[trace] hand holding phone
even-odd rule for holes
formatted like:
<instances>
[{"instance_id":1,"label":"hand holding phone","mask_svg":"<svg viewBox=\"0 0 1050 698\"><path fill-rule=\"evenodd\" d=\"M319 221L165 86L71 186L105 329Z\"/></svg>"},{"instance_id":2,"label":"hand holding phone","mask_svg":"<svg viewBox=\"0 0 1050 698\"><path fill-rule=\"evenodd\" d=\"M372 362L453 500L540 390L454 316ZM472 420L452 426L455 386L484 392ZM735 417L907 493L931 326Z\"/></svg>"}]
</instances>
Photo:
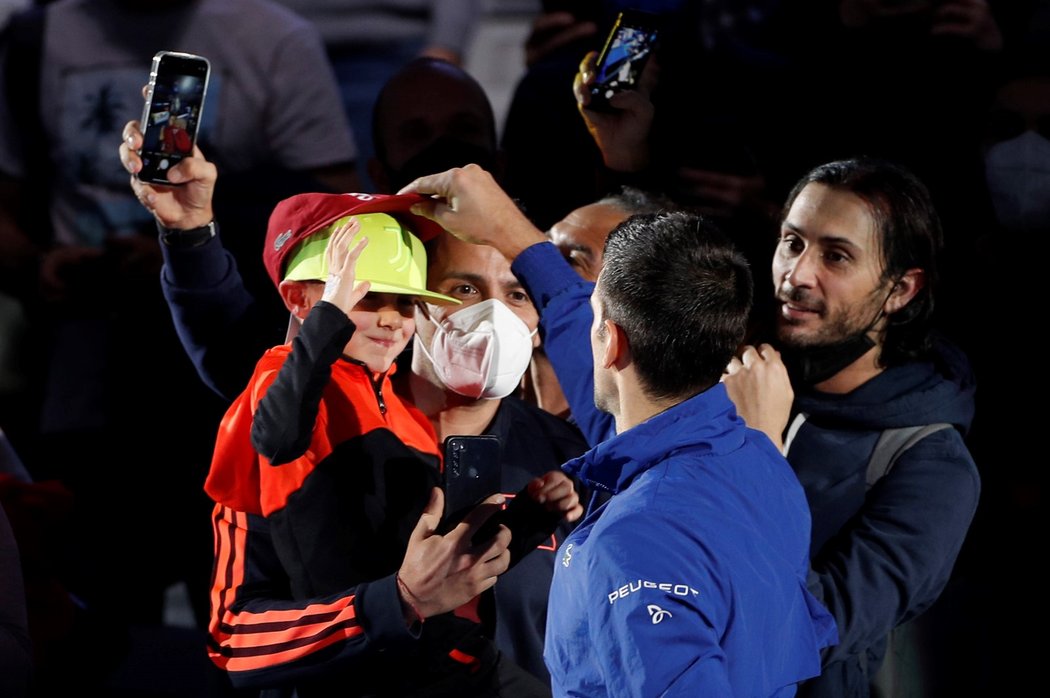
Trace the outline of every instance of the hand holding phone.
<instances>
[{"instance_id":1,"label":"hand holding phone","mask_svg":"<svg viewBox=\"0 0 1050 698\"><path fill-rule=\"evenodd\" d=\"M596 61L596 77L590 88L590 101L588 108L598 111L610 111L615 109L609 104L609 99L618 92L635 88L645 65L655 49L659 34L656 15L637 10L623 10L618 16Z\"/></svg>"},{"instance_id":2,"label":"hand holding phone","mask_svg":"<svg viewBox=\"0 0 1050 698\"><path fill-rule=\"evenodd\" d=\"M122 140L119 150L119 157L126 171L133 176L129 178L129 184L137 199L152 213L159 224L170 229L189 230L206 226L214 220L212 201L218 172L216 166L207 160L199 149L195 148L193 157L182 160L177 168L168 169L168 176L177 186L157 185L142 181L137 176L143 165L139 152L144 138L138 120L126 122L122 134Z\"/></svg>"},{"instance_id":3,"label":"hand holding phone","mask_svg":"<svg viewBox=\"0 0 1050 698\"><path fill-rule=\"evenodd\" d=\"M141 123L143 142L139 153L143 165L137 176L140 181L161 184L172 184L167 177L167 171L183 159L191 155L196 141L210 74L210 62L204 57L186 53L161 51L154 55Z\"/></svg>"}]
</instances>

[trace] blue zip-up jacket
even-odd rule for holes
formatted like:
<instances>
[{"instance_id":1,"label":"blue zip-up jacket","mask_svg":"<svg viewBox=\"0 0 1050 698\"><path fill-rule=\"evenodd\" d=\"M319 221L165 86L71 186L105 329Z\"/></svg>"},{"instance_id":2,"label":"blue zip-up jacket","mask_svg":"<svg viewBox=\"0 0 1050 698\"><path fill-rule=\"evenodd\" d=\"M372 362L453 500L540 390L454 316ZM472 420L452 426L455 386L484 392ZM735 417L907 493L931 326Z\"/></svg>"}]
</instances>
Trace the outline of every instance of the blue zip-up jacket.
<instances>
[{"instance_id":1,"label":"blue zip-up jacket","mask_svg":"<svg viewBox=\"0 0 1050 698\"><path fill-rule=\"evenodd\" d=\"M944 589L974 514L980 490L978 471L963 441L973 415L974 383L966 356L947 342L940 341L935 362L915 362L886 371L846 396L811 393L796 394L795 410L811 415L791 443L787 458L804 487L811 510L813 529L811 591L833 612L841 642L825 654L822 677L805 683L799 694L843 698L869 696L869 680L880 665L889 630L925 611ZM552 244L540 243L525 250L511 266L539 308L544 347L553 364L575 419L591 445L609 437L613 429L612 418L594 407L589 334L592 315L588 300L594 285L579 278ZM892 470L865 494L865 474L876 441L882 429L945 422L957 427L931 434L903 454Z\"/></svg>"},{"instance_id":2,"label":"blue zip-up jacket","mask_svg":"<svg viewBox=\"0 0 1050 698\"><path fill-rule=\"evenodd\" d=\"M722 385L717 385L604 442L562 467L591 487L613 493L611 499L588 514L560 548L549 600L545 655L555 696L794 696L797 683L820 672L820 650L836 640L833 619L806 588L809 556L810 519L804 493L787 463L766 438L743 424Z\"/></svg>"}]
</instances>

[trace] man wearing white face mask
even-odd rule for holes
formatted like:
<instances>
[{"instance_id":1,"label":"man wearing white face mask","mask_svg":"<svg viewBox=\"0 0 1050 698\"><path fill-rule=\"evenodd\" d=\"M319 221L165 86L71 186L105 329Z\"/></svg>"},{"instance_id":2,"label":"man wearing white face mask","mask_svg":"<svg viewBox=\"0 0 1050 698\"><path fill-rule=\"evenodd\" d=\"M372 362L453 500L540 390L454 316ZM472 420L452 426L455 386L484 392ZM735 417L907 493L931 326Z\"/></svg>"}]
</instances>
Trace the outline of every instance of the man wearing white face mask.
<instances>
[{"instance_id":1,"label":"man wearing white face mask","mask_svg":"<svg viewBox=\"0 0 1050 698\"><path fill-rule=\"evenodd\" d=\"M445 387L460 395L482 399L499 399L511 394L518 387L530 361L536 329L529 327L499 299L489 298L471 306L451 312L447 309L427 303L417 314L417 320L434 325L429 347L416 336L416 348L428 359L433 370Z\"/></svg>"},{"instance_id":2,"label":"man wearing white face mask","mask_svg":"<svg viewBox=\"0 0 1050 698\"><path fill-rule=\"evenodd\" d=\"M412 370L400 376L406 385L396 385L431 420L440 440L454 434L499 436L501 443L502 492L510 498L535 479L588 449L580 432L566 421L518 398L516 393L538 341L538 312L504 257L491 247L472 245L449 235L441 235L427 243L427 289L461 300L462 305L450 309L424 303L416 313L416 335L412 347ZM502 575L494 591L494 608L479 608L482 620L494 621L496 644L518 664L549 684L549 677L542 658L548 592L556 551L573 526L561 523L553 535Z\"/></svg>"}]
</instances>

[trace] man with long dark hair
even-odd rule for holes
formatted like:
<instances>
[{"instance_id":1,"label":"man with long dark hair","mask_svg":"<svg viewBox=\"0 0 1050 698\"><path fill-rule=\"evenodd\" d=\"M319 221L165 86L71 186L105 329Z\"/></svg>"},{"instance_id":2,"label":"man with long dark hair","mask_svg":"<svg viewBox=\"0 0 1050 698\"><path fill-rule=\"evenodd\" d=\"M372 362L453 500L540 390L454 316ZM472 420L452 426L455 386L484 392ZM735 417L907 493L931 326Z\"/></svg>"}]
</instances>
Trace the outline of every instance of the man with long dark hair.
<instances>
[{"instance_id":1,"label":"man with long dark hair","mask_svg":"<svg viewBox=\"0 0 1050 698\"><path fill-rule=\"evenodd\" d=\"M965 355L931 329L938 256L942 246L941 226L926 187L910 172L890 162L861 158L823 164L803 176L788 196L772 266L777 305L775 350L768 344L747 348L730 365L724 382L741 415L783 450L805 488L813 517L811 588L831 610L839 628L840 644L825 653L823 676L803 686L801 696L868 696L872 686L905 680L894 674L895 651L886 647L891 631L927 610L944 590L976 510L980 487L977 469L964 441L974 413L974 380ZM890 663L879 673L885 655Z\"/></svg>"}]
</instances>

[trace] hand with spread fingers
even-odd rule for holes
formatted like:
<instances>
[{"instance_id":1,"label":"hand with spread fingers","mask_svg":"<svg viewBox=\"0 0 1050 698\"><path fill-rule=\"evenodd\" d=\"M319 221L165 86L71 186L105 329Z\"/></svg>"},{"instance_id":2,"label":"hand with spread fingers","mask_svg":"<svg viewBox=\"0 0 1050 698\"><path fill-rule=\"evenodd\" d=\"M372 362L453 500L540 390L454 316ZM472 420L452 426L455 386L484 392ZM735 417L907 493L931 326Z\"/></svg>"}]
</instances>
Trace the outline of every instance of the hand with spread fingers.
<instances>
[{"instance_id":1,"label":"hand with spread fingers","mask_svg":"<svg viewBox=\"0 0 1050 698\"><path fill-rule=\"evenodd\" d=\"M355 218L351 218L335 229L329 241L326 251L328 273L322 299L335 305L348 315L353 308L363 299L370 289L370 282L366 281L355 282L355 269L358 258L368 243L368 238L362 238L352 249L348 246L360 229L360 222Z\"/></svg>"},{"instance_id":2,"label":"hand with spread fingers","mask_svg":"<svg viewBox=\"0 0 1050 698\"><path fill-rule=\"evenodd\" d=\"M778 351L768 344L745 347L739 358L735 357L729 362L722 380L729 396L735 405L738 413L750 427L765 433L778 449L783 450L783 433L787 426L794 395L787 371Z\"/></svg>"}]
</instances>

